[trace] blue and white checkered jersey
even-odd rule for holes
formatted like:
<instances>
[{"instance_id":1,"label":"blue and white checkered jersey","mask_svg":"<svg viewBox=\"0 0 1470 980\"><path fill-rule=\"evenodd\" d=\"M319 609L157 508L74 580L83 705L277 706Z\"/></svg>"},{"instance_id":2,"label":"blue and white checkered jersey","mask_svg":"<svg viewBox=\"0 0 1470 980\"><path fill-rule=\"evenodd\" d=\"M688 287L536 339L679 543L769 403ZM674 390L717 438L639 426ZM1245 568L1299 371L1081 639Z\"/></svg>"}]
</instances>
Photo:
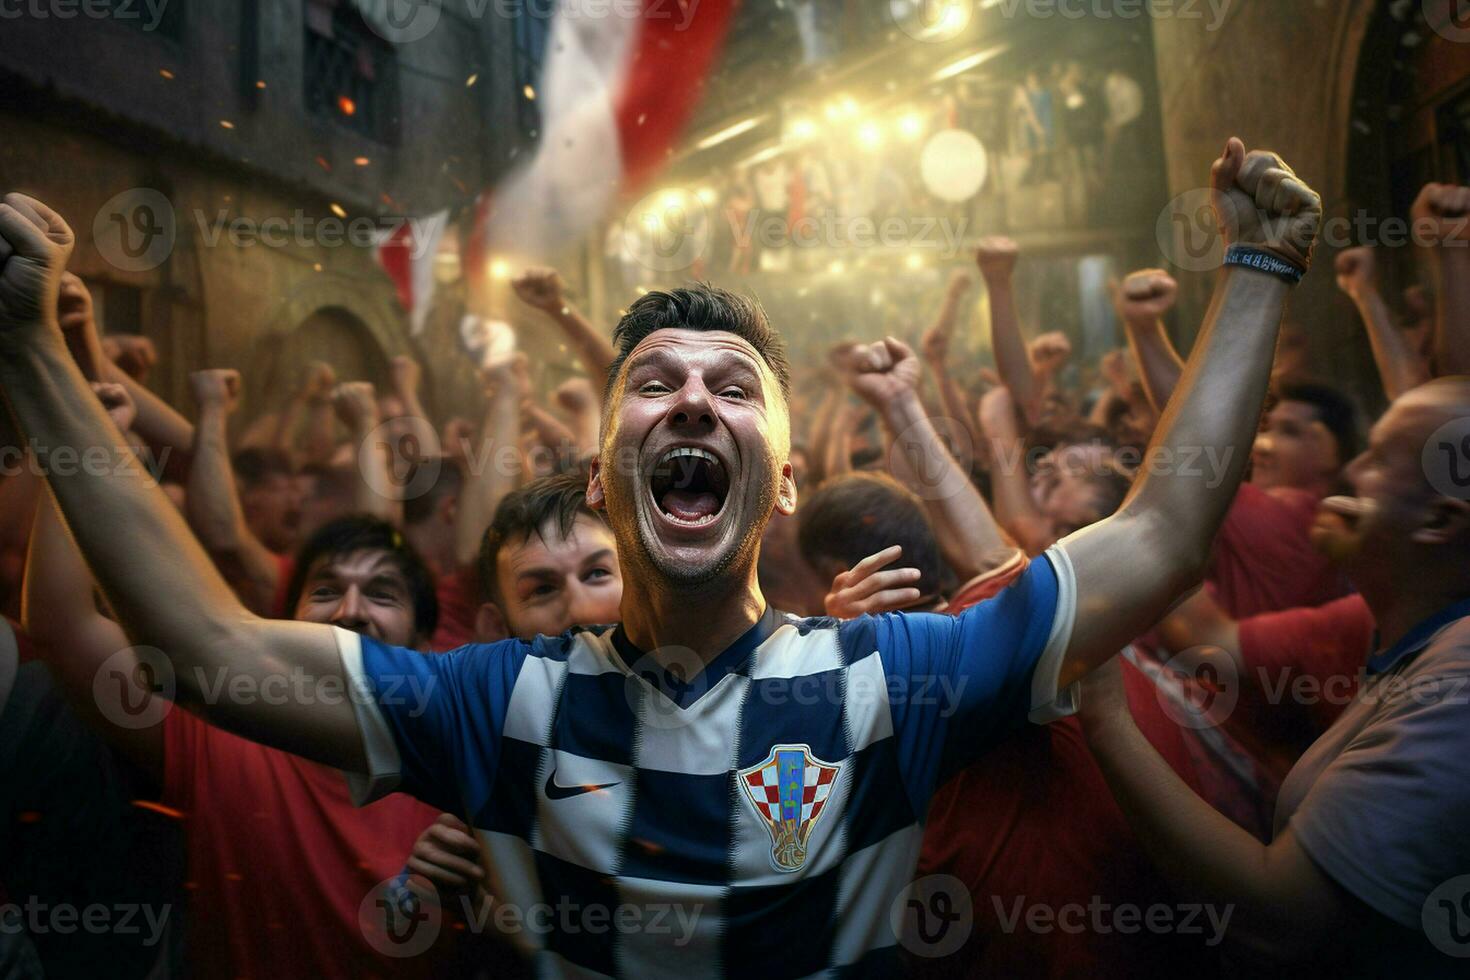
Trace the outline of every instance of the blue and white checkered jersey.
<instances>
[{"instance_id":1,"label":"blue and white checkered jersey","mask_svg":"<svg viewBox=\"0 0 1470 980\"><path fill-rule=\"evenodd\" d=\"M399 790L467 819L484 847L492 900L515 908L515 935L544 976L784 977L883 974L895 965L897 946L889 911L909 885L920 848L923 817L934 788L1023 723L1049 721L1074 711L1073 692L1055 689L1076 611L1073 569L1064 551L1055 547L1004 592L960 615L892 614L847 621L793 618L772 611L686 683L659 668L615 627L424 655L338 630L339 648L355 697L370 773L352 779L359 804Z\"/></svg>"}]
</instances>

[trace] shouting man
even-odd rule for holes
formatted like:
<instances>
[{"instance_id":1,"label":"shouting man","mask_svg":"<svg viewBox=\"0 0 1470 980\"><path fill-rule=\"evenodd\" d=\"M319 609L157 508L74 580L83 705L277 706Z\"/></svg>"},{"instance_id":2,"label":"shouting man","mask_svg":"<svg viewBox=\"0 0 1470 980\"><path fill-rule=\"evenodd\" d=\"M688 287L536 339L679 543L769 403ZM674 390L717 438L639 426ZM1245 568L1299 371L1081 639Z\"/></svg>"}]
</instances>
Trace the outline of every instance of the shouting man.
<instances>
[{"instance_id":1,"label":"shouting man","mask_svg":"<svg viewBox=\"0 0 1470 980\"><path fill-rule=\"evenodd\" d=\"M896 952L888 910L906 889L920 845L922 814L936 785L1028 718L1043 723L1073 709L1069 688L1150 625L1195 581L1244 470L1290 285L1304 274L1321 220L1321 201L1276 157L1230 141L1212 176L1215 206L1231 251L1194 353L1155 440L1159 459L1189 447L1209 447L1230 461L1223 481L1154 465L1115 515L1053 547L1005 592L957 617L893 614L849 621L788 619L766 606L755 574L762 531L772 514L796 510L782 342L755 303L703 286L644 295L619 323L588 502L608 515L622 570L621 625L431 657L328 625L259 619L240 606L162 494L139 474L53 473L53 492L98 581L134 640L164 650L176 673L179 701L218 726L353 773L363 801L397 790L465 816L486 852L488 891L519 912L518 940L545 973L801 976L832 968L879 973ZM37 201L12 194L0 208L0 386L22 432L40 443L111 447L120 437L86 390L55 323L56 289L74 238L63 220ZM220 700L194 681L222 669L258 682L289 670L349 685L355 695L332 704ZM863 371L892 370L896 340L860 351Z\"/></svg>"}]
</instances>

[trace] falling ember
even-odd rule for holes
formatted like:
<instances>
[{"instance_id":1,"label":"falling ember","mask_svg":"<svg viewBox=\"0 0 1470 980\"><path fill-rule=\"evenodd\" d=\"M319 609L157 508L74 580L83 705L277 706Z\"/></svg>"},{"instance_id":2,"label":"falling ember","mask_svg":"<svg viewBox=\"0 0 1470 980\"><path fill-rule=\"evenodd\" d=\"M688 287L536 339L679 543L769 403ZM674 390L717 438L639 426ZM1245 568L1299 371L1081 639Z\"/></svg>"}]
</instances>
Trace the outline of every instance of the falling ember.
<instances>
[{"instance_id":1,"label":"falling ember","mask_svg":"<svg viewBox=\"0 0 1470 980\"><path fill-rule=\"evenodd\" d=\"M533 87L529 83L523 87L523 93L528 100L535 100L536 96L536 93Z\"/></svg>"},{"instance_id":2,"label":"falling ember","mask_svg":"<svg viewBox=\"0 0 1470 980\"><path fill-rule=\"evenodd\" d=\"M165 69L161 69L159 73L161 77L167 80L173 80L176 76L171 70Z\"/></svg>"},{"instance_id":3,"label":"falling ember","mask_svg":"<svg viewBox=\"0 0 1470 980\"><path fill-rule=\"evenodd\" d=\"M359 156L354 159L354 164L359 167L367 167L370 163L370 158L363 156Z\"/></svg>"},{"instance_id":4,"label":"falling ember","mask_svg":"<svg viewBox=\"0 0 1470 980\"><path fill-rule=\"evenodd\" d=\"M38 823L41 819L41 814L37 811L22 811L16 815L17 822L23 824L31 824Z\"/></svg>"},{"instance_id":5,"label":"falling ember","mask_svg":"<svg viewBox=\"0 0 1470 980\"><path fill-rule=\"evenodd\" d=\"M324 171L331 172L333 168L328 160L323 156L318 155L315 159L315 161Z\"/></svg>"},{"instance_id":6,"label":"falling ember","mask_svg":"<svg viewBox=\"0 0 1470 980\"><path fill-rule=\"evenodd\" d=\"M235 125L232 121L228 120L221 120L219 125L223 128L227 130L231 130L235 129Z\"/></svg>"},{"instance_id":7,"label":"falling ember","mask_svg":"<svg viewBox=\"0 0 1470 980\"><path fill-rule=\"evenodd\" d=\"M182 819L186 816L185 812L156 802L140 799L131 800L131 805L141 809L148 810L175 819Z\"/></svg>"},{"instance_id":8,"label":"falling ember","mask_svg":"<svg viewBox=\"0 0 1470 980\"><path fill-rule=\"evenodd\" d=\"M320 273L323 271L323 266L319 263L314 263L313 268L315 272Z\"/></svg>"},{"instance_id":9,"label":"falling ember","mask_svg":"<svg viewBox=\"0 0 1470 980\"><path fill-rule=\"evenodd\" d=\"M334 202L329 205L331 212L340 219L346 219L347 215L347 211L339 204Z\"/></svg>"},{"instance_id":10,"label":"falling ember","mask_svg":"<svg viewBox=\"0 0 1470 980\"><path fill-rule=\"evenodd\" d=\"M465 84L467 88L474 86L478 80L478 74L473 74L467 79Z\"/></svg>"},{"instance_id":11,"label":"falling ember","mask_svg":"<svg viewBox=\"0 0 1470 980\"><path fill-rule=\"evenodd\" d=\"M340 112L345 115L350 116L355 115L357 108L354 100L344 95L339 97L337 104Z\"/></svg>"},{"instance_id":12,"label":"falling ember","mask_svg":"<svg viewBox=\"0 0 1470 980\"><path fill-rule=\"evenodd\" d=\"M267 87L267 83L263 80L258 80L255 84L257 89L261 90L265 90Z\"/></svg>"}]
</instances>

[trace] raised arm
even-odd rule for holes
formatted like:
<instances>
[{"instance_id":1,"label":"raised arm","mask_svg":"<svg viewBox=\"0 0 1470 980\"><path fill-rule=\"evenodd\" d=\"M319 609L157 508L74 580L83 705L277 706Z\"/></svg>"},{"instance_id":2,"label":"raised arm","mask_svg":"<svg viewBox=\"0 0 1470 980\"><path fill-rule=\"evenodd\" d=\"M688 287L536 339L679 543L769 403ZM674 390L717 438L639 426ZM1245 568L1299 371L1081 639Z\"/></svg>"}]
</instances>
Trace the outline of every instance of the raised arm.
<instances>
[{"instance_id":1,"label":"raised arm","mask_svg":"<svg viewBox=\"0 0 1470 980\"><path fill-rule=\"evenodd\" d=\"M49 492L45 492L36 513L27 559L22 616L27 633L52 654L47 663L74 709L159 783L163 773L163 734L149 703L155 695L140 682L142 665L120 626L97 610L92 577L64 525ZM122 385L103 384L94 386L120 431L130 425L135 410Z\"/></svg>"},{"instance_id":2,"label":"raised arm","mask_svg":"<svg viewBox=\"0 0 1470 980\"><path fill-rule=\"evenodd\" d=\"M379 425L379 412L374 386L365 380L339 384L332 398L338 415L348 430L352 446L356 447L356 465L358 477L354 483L354 509L360 513L370 514L397 526L402 526L403 502L396 490L400 484L393 477L394 454L409 447L391 445ZM421 447L432 445L437 436L424 418L411 416L405 423L411 432L422 432L412 453L402 453L401 464L413 465L421 454Z\"/></svg>"},{"instance_id":3,"label":"raised arm","mask_svg":"<svg viewBox=\"0 0 1470 980\"><path fill-rule=\"evenodd\" d=\"M1024 440L1018 423L1016 406L1009 388L1001 384L982 397L979 420L990 461L991 490L996 516L1002 526L1028 555L1038 555L1054 542L1051 525L1037 507L1032 492L1025 457Z\"/></svg>"},{"instance_id":4,"label":"raised arm","mask_svg":"<svg viewBox=\"0 0 1470 980\"><path fill-rule=\"evenodd\" d=\"M228 444L227 419L238 408L241 385L240 373L228 368L192 372L189 381L198 407L198 420L188 477L185 508L189 524L206 550L236 585L236 591L253 611L268 614L279 591L280 564L249 528L240 503Z\"/></svg>"},{"instance_id":5,"label":"raised arm","mask_svg":"<svg viewBox=\"0 0 1470 980\"><path fill-rule=\"evenodd\" d=\"M1131 273L1123 282L1115 295L1115 304L1141 375L1144 390L1156 412L1163 412L1184 371L1184 363L1170 341L1163 318L1175 305L1178 289L1176 281L1163 270L1150 269Z\"/></svg>"},{"instance_id":6,"label":"raised arm","mask_svg":"<svg viewBox=\"0 0 1470 980\"><path fill-rule=\"evenodd\" d=\"M1411 346L1406 336L1393 323L1386 303L1379 288L1376 255L1371 246L1344 250L1336 259L1337 285L1352 300L1363 320L1387 399L1391 402L1408 391L1430 380L1429 367Z\"/></svg>"},{"instance_id":7,"label":"raised arm","mask_svg":"<svg viewBox=\"0 0 1470 980\"><path fill-rule=\"evenodd\" d=\"M1012 278L1019 255L1019 249L1015 242L1007 238L991 237L981 241L977 253L977 264L986 285L990 303L992 347L998 370L1004 384L1010 388L1028 423L1033 426L1039 419L1043 392L1034 372L1027 346L1022 335L1016 310Z\"/></svg>"},{"instance_id":8,"label":"raised arm","mask_svg":"<svg viewBox=\"0 0 1470 980\"><path fill-rule=\"evenodd\" d=\"M611 341L599 331L566 299L564 285L555 270L548 268L529 268L512 281L512 287L522 301L550 316L564 332L581 359L597 391L602 392L606 387L608 370L615 356Z\"/></svg>"},{"instance_id":9,"label":"raised arm","mask_svg":"<svg viewBox=\"0 0 1470 980\"><path fill-rule=\"evenodd\" d=\"M324 625L263 620L249 613L229 589L168 499L142 469L81 467L64 475L54 471L47 476L56 500L98 583L133 641L160 649L174 669L178 700L221 728L336 767L356 771L366 769L362 744L351 699L237 699L210 697L205 679L220 675L247 678L257 691L290 681L292 668L341 692L346 683L332 629ZM55 312L60 277L75 240L64 220L38 201L11 193L0 206L0 388L22 433L40 443L123 452L121 435L88 389L60 334Z\"/></svg>"},{"instance_id":10,"label":"raised arm","mask_svg":"<svg viewBox=\"0 0 1470 980\"><path fill-rule=\"evenodd\" d=\"M479 435L479 452L467 454L467 480L462 492L456 518L455 536L456 558L462 567L473 563L478 555L482 539L501 500L518 485L521 474L522 455L518 449L520 385L511 365L505 364L499 367L482 370L482 379L485 385L485 413Z\"/></svg>"},{"instance_id":11,"label":"raised arm","mask_svg":"<svg viewBox=\"0 0 1470 980\"><path fill-rule=\"evenodd\" d=\"M1435 339L1436 369L1439 375L1470 375L1470 187L1430 184L1424 188L1412 209L1415 236L1431 247L1438 305Z\"/></svg>"},{"instance_id":12,"label":"raised arm","mask_svg":"<svg viewBox=\"0 0 1470 980\"><path fill-rule=\"evenodd\" d=\"M963 426L973 441L978 442L978 433L974 427L969 406L965 395L948 369L948 356L961 302L972 284L970 277L957 271L951 280L934 323L923 336L921 347L924 358L934 377L944 411L952 421Z\"/></svg>"},{"instance_id":13,"label":"raised arm","mask_svg":"<svg viewBox=\"0 0 1470 980\"><path fill-rule=\"evenodd\" d=\"M1231 256L1253 265L1227 264L1180 384L1157 428L1138 482L1117 514L1066 539L1062 544L1075 570L1079 609L1059 680L1064 685L1077 680L1151 626L1184 591L1201 579L1210 548L1243 476L1268 385L1272 358L1290 286L1283 276L1259 268L1272 263L1305 272L1321 221L1321 201L1275 154L1247 153L1239 139L1231 139L1212 171L1213 200Z\"/></svg>"},{"instance_id":14,"label":"raised arm","mask_svg":"<svg viewBox=\"0 0 1470 980\"><path fill-rule=\"evenodd\" d=\"M944 444L924 408L917 392L922 367L912 349L893 337L860 349L853 361L859 370L846 377L853 391L876 410L886 432L889 449L887 457L891 474L923 501L933 523L944 556L963 582L985 571L996 552L1009 545L985 502Z\"/></svg>"}]
</instances>

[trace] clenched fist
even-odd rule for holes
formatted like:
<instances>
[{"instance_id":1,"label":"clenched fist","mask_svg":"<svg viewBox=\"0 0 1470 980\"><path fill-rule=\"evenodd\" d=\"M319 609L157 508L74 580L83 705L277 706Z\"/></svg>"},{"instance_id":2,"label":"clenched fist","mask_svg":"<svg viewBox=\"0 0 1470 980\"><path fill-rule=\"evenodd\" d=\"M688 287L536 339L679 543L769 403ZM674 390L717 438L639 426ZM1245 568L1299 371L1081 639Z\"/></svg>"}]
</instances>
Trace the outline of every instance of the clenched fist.
<instances>
[{"instance_id":1,"label":"clenched fist","mask_svg":"<svg viewBox=\"0 0 1470 980\"><path fill-rule=\"evenodd\" d=\"M558 274L554 269L542 267L534 267L525 270L511 281L512 288L521 300L531 306L549 313L559 313L564 306L564 286Z\"/></svg>"},{"instance_id":2,"label":"clenched fist","mask_svg":"<svg viewBox=\"0 0 1470 980\"><path fill-rule=\"evenodd\" d=\"M916 391L921 377L921 366L913 350L896 338L888 337L883 341L858 347L852 350L847 360L848 370L845 379L852 390L865 401L881 410L887 403Z\"/></svg>"},{"instance_id":3,"label":"clenched fist","mask_svg":"<svg viewBox=\"0 0 1470 980\"><path fill-rule=\"evenodd\" d=\"M145 382L149 371L157 361L157 353L151 341L147 337L125 334L120 334L104 338L101 342L103 353L126 374L140 383Z\"/></svg>"},{"instance_id":4,"label":"clenched fist","mask_svg":"<svg viewBox=\"0 0 1470 980\"><path fill-rule=\"evenodd\" d=\"M377 424L378 418L378 408L373 383L364 381L352 381L338 385L332 398L339 418L350 429L357 431L368 429Z\"/></svg>"},{"instance_id":5,"label":"clenched fist","mask_svg":"<svg viewBox=\"0 0 1470 980\"><path fill-rule=\"evenodd\" d=\"M1117 312L1125 322L1142 323L1153 323L1162 318L1173 308L1177 300L1178 284L1167 272L1155 269L1136 271L1127 276L1119 288L1116 296Z\"/></svg>"},{"instance_id":6,"label":"clenched fist","mask_svg":"<svg viewBox=\"0 0 1470 980\"><path fill-rule=\"evenodd\" d=\"M121 384L105 382L95 382L90 385L111 420L121 433L127 433L131 428L136 417L136 406L127 389Z\"/></svg>"},{"instance_id":7,"label":"clenched fist","mask_svg":"<svg viewBox=\"0 0 1470 980\"><path fill-rule=\"evenodd\" d=\"M982 239L977 248L976 261L982 275L987 282L1008 279L1013 272L1019 257L1019 245L1009 237L993 236Z\"/></svg>"},{"instance_id":8,"label":"clenched fist","mask_svg":"<svg viewBox=\"0 0 1470 980\"><path fill-rule=\"evenodd\" d=\"M303 370L300 385L300 395L311 402L331 402L336 386L336 377L332 366L320 361L312 361Z\"/></svg>"},{"instance_id":9,"label":"clenched fist","mask_svg":"<svg viewBox=\"0 0 1470 980\"><path fill-rule=\"evenodd\" d=\"M1033 370L1039 374L1049 376L1054 375L1062 369L1070 358L1072 353L1072 346L1065 334L1059 331L1052 331L1037 338L1028 346L1028 356Z\"/></svg>"},{"instance_id":10,"label":"clenched fist","mask_svg":"<svg viewBox=\"0 0 1470 980\"><path fill-rule=\"evenodd\" d=\"M1440 245L1450 242L1463 243L1470 241L1470 187L1431 183L1424 187L1411 210L1414 236L1421 244Z\"/></svg>"},{"instance_id":11,"label":"clenched fist","mask_svg":"<svg viewBox=\"0 0 1470 980\"><path fill-rule=\"evenodd\" d=\"M1240 245L1261 249L1303 270L1309 268L1313 249L1322 225L1323 211L1320 196L1297 177L1288 165L1276 154L1264 151L1247 152L1241 140L1231 137L1222 156L1213 166L1211 176L1212 201L1225 246Z\"/></svg>"},{"instance_id":12,"label":"clenched fist","mask_svg":"<svg viewBox=\"0 0 1470 980\"><path fill-rule=\"evenodd\" d=\"M1346 250L1339 254L1336 261L1337 284L1344 293L1355 299L1377 288L1377 268L1375 251L1370 247L1359 247Z\"/></svg>"},{"instance_id":13,"label":"clenched fist","mask_svg":"<svg viewBox=\"0 0 1470 980\"><path fill-rule=\"evenodd\" d=\"M0 204L0 334L27 327L55 322L61 278L75 242L72 231L61 217L41 202L21 194L11 193Z\"/></svg>"},{"instance_id":14,"label":"clenched fist","mask_svg":"<svg viewBox=\"0 0 1470 980\"><path fill-rule=\"evenodd\" d=\"M238 371L231 369L208 369L189 373L190 386L196 402L201 408L208 406L223 408L226 414L233 412L239 405L241 377Z\"/></svg>"}]
</instances>

